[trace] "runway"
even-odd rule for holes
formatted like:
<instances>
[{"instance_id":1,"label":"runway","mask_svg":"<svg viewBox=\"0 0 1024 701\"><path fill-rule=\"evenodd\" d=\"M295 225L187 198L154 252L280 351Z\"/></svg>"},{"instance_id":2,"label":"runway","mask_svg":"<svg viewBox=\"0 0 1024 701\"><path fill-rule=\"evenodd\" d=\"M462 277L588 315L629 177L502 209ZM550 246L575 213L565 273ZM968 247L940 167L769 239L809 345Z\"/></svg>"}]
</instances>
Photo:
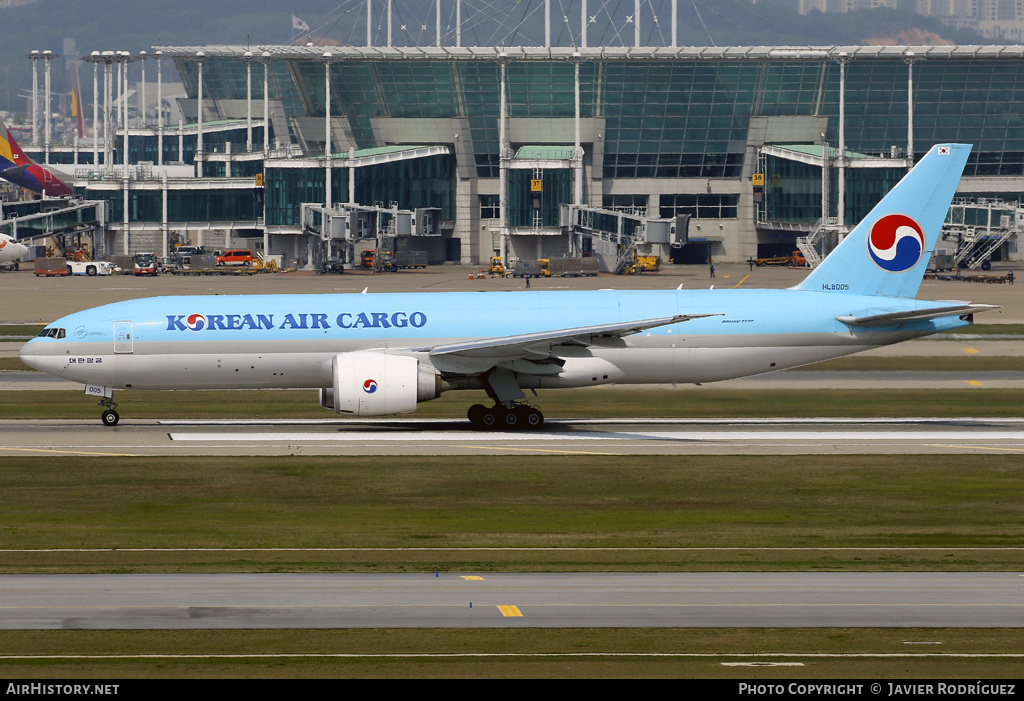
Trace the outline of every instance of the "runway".
<instances>
[{"instance_id":1,"label":"runway","mask_svg":"<svg viewBox=\"0 0 1024 701\"><path fill-rule=\"evenodd\" d=\"M794 419L550 419L541 431L491 432L473 430L467 421L414 418L377 420L126 420L114 428L103 427L98 420L0 420L0 455L455 455L544 454L643 455L781 454L950 454L983 452L1024 453L1024 418Z\"/></svg>"},{"instance_id":2,"label":"runway","mask_svg":"<svg viewBox=\"0 0 1024 701\"><path fill-rule=\"evenodd\" d=\"M495 574L419 574L151 574L129 575L30 575L0 576L0 629L224 629L228 628L551 627L1024 627L1023 578L1019 573L639 573Z\"/></svg>"}]
</instances>

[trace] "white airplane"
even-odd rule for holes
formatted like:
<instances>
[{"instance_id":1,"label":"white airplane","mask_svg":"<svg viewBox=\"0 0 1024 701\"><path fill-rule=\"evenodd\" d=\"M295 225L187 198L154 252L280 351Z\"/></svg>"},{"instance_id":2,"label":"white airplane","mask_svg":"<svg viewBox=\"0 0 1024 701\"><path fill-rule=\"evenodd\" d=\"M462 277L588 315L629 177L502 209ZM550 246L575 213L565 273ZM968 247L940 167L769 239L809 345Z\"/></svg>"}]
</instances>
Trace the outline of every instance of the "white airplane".
<instances>
[{"instance_id":1,"label":"white airplane","mask_svg":"<svg viewBox=\"0 0 1024 701\"><path fill-rule=\"evenodd\" d=\"M18 242L13 238L7 235L0 234L0 264L19 261L23 257L29 253L28 247Z\"/></svg>"},{"instance_id":2,"label":"white airplane","mask_svg":"<svg viewBox=\"0 0 1024 701\"><path fill-rule=\"evenodd\" d=\"M544 423L541 411L522 402L525 389L580 387L608 384L703 383L765 373L833 358L972 324L974 313L992 307L957 301L932 302L914 299L970 151L968 144L935 146L801 284L786 290L751 289L635 291L529 291L478 293L348 294L159 297L115 303L62 317L23 346L20 356L28 365L52 375L86 384L86 393L101 398L103 424L115 425L119 418L113 399L114 389L169 389L317 388L322 405L346 416L373 416L414 412L418 402L430 400L449 390L485 389L494 406L473 405L467 418L477 427L536 428Z\"/></svg>"}]
</instances>

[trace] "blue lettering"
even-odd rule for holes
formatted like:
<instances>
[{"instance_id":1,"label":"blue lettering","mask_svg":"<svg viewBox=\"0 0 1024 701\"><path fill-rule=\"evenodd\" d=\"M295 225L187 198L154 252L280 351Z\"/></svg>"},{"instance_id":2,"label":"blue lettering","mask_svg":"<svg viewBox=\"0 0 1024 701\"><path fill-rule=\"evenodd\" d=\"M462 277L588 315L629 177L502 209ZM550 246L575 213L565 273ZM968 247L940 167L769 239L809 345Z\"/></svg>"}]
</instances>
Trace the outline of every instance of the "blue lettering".
<instances>
[{"instance_id":1,"label":"blue lettering","mask_svg":"<svg viewBox=\"0 0 1024 701\"><path fill-rule=\"evenodd\" d=\"M188 329L182 321L184 315L167 315L168 324L166 330L169 331L178 330L183 331Z\"/></svg>"},{"instance_id":2,"label":"blue lettering","mask_svg":"<svg viewBox=\"0 0 1024 701\"><path fill-rule=\"evenodd\" d=\"M403 312L395 312L391 317L391 325L397 328L403 328L408 326L408 320L407 315Z\"/></svg>"},{"instance_id":3,"label":"blue lettering","mask_svg":"<svg viewBox=\"0 0 1024 701\"><path fill-rule=\"evenodd\" d=\"M414 312L410 315L409 320L411 325L416 328L421 328L427 323L427 319L426 315L422 312Z\"/></svg>"},{"instance_id":4,"label":"blue lettering","mask_svg":"<svg viewBox=\"0 0 1024 701\"><path fill-rule=\"evenodd\" d=\"M378 328L390 328L390 325L388 321L388 314L381 312L372 312L373 322L373 327Z\"/></svg>"},{"instance_id":5,"label":"blue lettering","mask_svg":"<svg viewBox=\"0 0 1024 701\"><path fill-rule=\"evenodd\" d=\"M209 329L212 330L216 329L221 330L227 330L227 327L225 327L223 319L224 319L223 315L208 315Z\"/></svg>"},{"instance_id":6,"label":"blue lettering","mask_svg":"<svg viewBox=\"0 0 1024 701\"><path fill-rule=\"evenodd\" d=\"M227 322L226 328L230 330L236 330L242 328L240 321L241 321L241 316L236 314L226 316Z\"/></svg>"},{"instance_id":7,"label":"blue lettering","mask_svg":"<svg viewBox=\"0 0 1024 701\"><path fill-rule=\"evenodd\" d=\"M325 329L330 328L330 324L327 321L327 314L312 314L312 328L316 329L319 328L323 328Z\"/></svg>"},{"instance_id":8,"label":"blue lettering","mask_svg":"<svg viewBox=\"0 0 1024 701\"><path fill-rule=\"evenodd\" d=\"M272 329L274 328L273 321L273 315L257 314L257 319L258 321L257 328Z\"/></svg>"},{"instance_id":9,"label":"blue lettering","mask_svg":"<svg viewBox=\"0 0 1024 701\"><path fill-rule=\"evenodd\" d=\"M373 326L370 321L365 312L360 312L357 316L356 321L353 325L354 328L369 328Z\"/></svg>"},{"instance_id":10,"label":"blue lettering","mask_svg":"<svg viewBox=\"0 0 1024 701\"><path fill-rule=\"evenodd\" d=\"M352 316L351 314L346 312L347 313L342 313L337 316L336 321L337 326L341 328L352 328L352 323L350 320Z\"/></svg>"},{"instance_id":11,"label":"blue lettering","mask_svg":"<svg viewBox=\"0 0 1024 701\"><path fill-rule=\"evenodd\" d=\"M286 314L285 318L280 328L285 329L305 328L304 324L300 326L296 321L294 315L289 313L290 314Z\"/></svg>"}]
</instances>

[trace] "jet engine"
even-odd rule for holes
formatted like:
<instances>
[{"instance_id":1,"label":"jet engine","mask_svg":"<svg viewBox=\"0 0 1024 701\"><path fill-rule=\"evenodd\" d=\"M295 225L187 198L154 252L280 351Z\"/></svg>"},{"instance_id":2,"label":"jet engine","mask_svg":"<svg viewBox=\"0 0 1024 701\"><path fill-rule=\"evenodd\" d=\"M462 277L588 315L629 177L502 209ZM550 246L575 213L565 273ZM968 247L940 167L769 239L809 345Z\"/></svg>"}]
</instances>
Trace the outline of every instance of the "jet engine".
<instances>
[{"instance_id":1,"label":"jet engine","mask_svg":"<svg viewBox=\"0 0 1024 701\"><path fill-rule=\"evenodd\" d=\"M375 352L351 352L334 355L332 371L333 387L320 389L320 401L322 406L333 409L336 413L357 416L375 416L415 412L417 403L437 398L443 390L450 388L432 366L423 367L415 357Z\"/></svg>"}]
</instances>

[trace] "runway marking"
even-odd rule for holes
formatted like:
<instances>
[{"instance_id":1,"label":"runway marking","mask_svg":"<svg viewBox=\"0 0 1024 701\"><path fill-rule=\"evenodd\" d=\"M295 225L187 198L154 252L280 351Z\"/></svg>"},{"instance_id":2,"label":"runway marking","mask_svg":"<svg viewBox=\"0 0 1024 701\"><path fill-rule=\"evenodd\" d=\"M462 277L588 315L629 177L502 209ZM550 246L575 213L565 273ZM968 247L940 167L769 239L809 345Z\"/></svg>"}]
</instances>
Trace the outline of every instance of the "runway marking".
<instances>
[{"instance_id":1,"label":"runway marking","mask_svg":"<svg viewBox=\"0 0 1024 701\"><path fill-rule=\"evenodd\" d=\"M831 659L853 658L872 659L956 658L975 659L1013 659L1024 658L1024 653L715 653L649 652L548 652L464 653L285 653L159 654L140 653L136 654L20 655L0 655L0 660L10 661L33 660L109 660L154 659L271 659L294 658L344 658L367 659L410 658L487 658L536 657L540 658L561 657L631 657L690 658L694 659L752 657Z\"/></svg>"},{"instance_id":2,"label":"runway marking","mask_svg":"<svg viewBox=\"0 0 1024 701\"><path fill-rule=\"evenodd\" d=\"M980 387L984 385L979 381L973 380L966 380L965 382L970 385Z\"/></svg>"},{"instance_id":3,"label":"runway marking","mask_svg":"<svg viewBox=\"0 0 1024 701\"><path fill-rule=\"evenodd\" d=\"M511 451L552 453L564 455L587 455L610 456L620 456L621 454L617 453L613 453L586 451L558 450L552 449L528 448L516 448L504 446L490 446L466 445L461 447L468 449Z\"/></svg>"},{"instance_id":4,"label":"runway marking","mask_svg":"<svg viewBox=\"0 0 1024 701\"><path fill-rule=\"evenodd\" d=\"M876 603L848 602L753 602L734 601L719 603L665 603L649 602L628 604L618 603L536 603L530 605L536 609L658 609L699 610L732 609L842 609L847 608L898 609L951 609L988 608L1011 609L1024 607L1024 603L971 603L958 601L934 603L910 602ZM465 607L460 603L426 603L404 604L375 602L362 604L274 604L260 603L231 605L219 604L100 604L92 605L60 604L0 606L0 611L127 611L131 610L196 611L249 611L253 609L291 611L322 610L342 611L350 609L447 609ZM524 617L515 605L495 605L505 617Z\"/></svg>"},{"instance_id":5,"label":"runway marking","mask_svg":"<svg viewBox=\"0 0 1024 701\"><path fill-rule=\"evenodd\" d=\"M932 430L912 431L901 430L883 431L805 431L768 430L764 431L677 431L496 432L486 436L493 440L523 442L551 442L620 441L624 440L705 442L772 441L922 441L948 440L961 441L992 441L1003 440L1024 441L1024 430L936 431ZM418 441L424 444L470 441L477 442L481 439L481 433L473 431L460 431L433 433L418 431L382 434L378 432L354 431L350 432L238 433L219 433L185 432L167 434L172 441L209 443L257 441L261 443L322 443L327 442L350 443L362 442L369 443L406 443ZM491 446L473 446L490 449L499 449Z\"/></svg>"},{"instance_id":6,"label":"runway marking","mask_svg":"<svg viewBox=\"0 0 1024 701\"><path fill-rule=\"evenodd\" d=\"M951 445L935 444L931 447L964 449L983 450L1005 451L1012 452L1024 452L1024 449L1020 448L1015 448L991 446L981 446L959 445Z\"/></svg>"},{"instance_id":7,"label":"runway marking","mask_svg":"<svg viewBox=\"0 0 1024 701\"><path fill-rule=\"evenodd\" d=\"M763 662L755 661L753 662L725 662L721 663L722 666L733 667L775 667L780 666L797 667L801 667L805 666L804 663L798 662L773 662L765 661Z\"/></svg>"},{"instance_id":8,"label":"runway marking","mask_svg":"<svg viewBox=\"0 0 1024 701\"><path fill-rule=\"evenodd\" d=\"M745 282L750 276L749 272L748 274L743 277L740 281L733 286L734 289L737 288Z\"/></svg>"},{"instance_id":9,"label":"runway marking","mask_svg":"<svg viewBox=\"0 0 1024 701\"><path fill-rule=\"evenodd\" d=\"M811 551L865 551L869 552L912 551L933 552L1024 551L1024 547L1005 546L985 547L952 547L930 546L884 547L862 546L857 547L837 546L824 546L722 547L653 546L649 547L614 547L600 546L588 547L466 546L462 547L350 547L328 548L167 548L61 548L39 549L0 549L0 553L17 553L26 554L56 552L78 553L93 552L379 552L426 551L430 552L489 551L686 551L708 552L719 551Z\"/></svg>"},{"instance_id":10,"label":"runway marking","mask_svg":"<svg viewBox=\"0 0 1024 701\"><path fill-rule=\"evenodd\" d=\"M472 581L483 580L484 578L480 576L465 575L460 577L463 578L461 579Z\"/></svg>"},{"instance_id":11,"label":"runway marking","mask_svg":"<svg viewBox=\"0 0 1024 701\"><path fill-rule=\"evenodd\" d=\"M963 349L965 353L972 354L977 354L979 351L973 348L967 347Z\"/></svg>"},{"instance_id":12,"label":"runway marking","mask_svg":"<svg viewBox=\"0 0 1024 701\"><path fill-rule=\"evenodd\" d=\"M938 424L965 423L1024 423L1024 417L870 417L858 418L836 417L812 417L712 418L686 417L682 418L646 418L640 419L622 418L548 419L553 422L570 422L574 424L704 424L726 425L741 424L769 425L784 424ZM378 424L393 425L397 423L422 424L445 424L460 423L458 419L427 418L405 419L325 419L160 419L155 421L155 425L178 426L257 425L306 425L325 426L372 425Z\"/></svg>"},{"instance_id":13,"label":"runway marking","mask_svg":"<svg viewBox=\"0 0 1024 701\"><path fill-rule=\"evenodd\" d=\"M142 457L138 454L113 453L107 452L72 451L47 447L24 448L8 447L0 446L0 450L18 452L33 452L51 454L82 455L103 456L132 457Z\"/></svg>"}]
</instances>

